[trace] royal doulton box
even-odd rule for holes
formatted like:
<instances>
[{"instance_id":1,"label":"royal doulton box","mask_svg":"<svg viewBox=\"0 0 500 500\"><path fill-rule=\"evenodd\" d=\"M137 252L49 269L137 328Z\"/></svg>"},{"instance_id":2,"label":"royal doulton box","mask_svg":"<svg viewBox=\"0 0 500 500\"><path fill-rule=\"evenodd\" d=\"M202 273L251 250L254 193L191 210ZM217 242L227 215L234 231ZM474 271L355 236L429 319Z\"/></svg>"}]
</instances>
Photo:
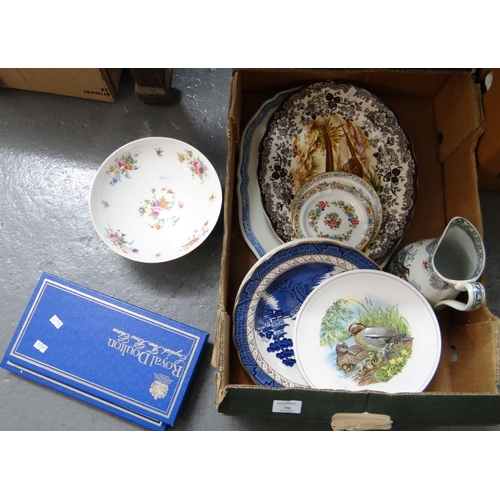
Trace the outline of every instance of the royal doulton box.
<instances>
[{"instance_id":1,"label":"royal doulton box","mask_svg":"<svg viewBox=\"0 0 500 500\"><path fill-rule=\"evenodd\" d=\"M43 273L38 283L1 363L3 368L101 408L152 430L163 430L174 424L187 389L208 336L207 333L48 274Z\"/></svg>"}]
</instances>

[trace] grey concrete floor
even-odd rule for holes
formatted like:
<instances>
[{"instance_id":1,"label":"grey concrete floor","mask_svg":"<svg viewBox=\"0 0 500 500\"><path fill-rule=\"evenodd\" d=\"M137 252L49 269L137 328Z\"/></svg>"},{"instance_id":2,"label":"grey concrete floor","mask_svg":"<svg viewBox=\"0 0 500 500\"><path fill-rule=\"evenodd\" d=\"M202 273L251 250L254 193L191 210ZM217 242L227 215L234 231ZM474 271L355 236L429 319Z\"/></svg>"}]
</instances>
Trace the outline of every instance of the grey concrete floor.
<instances>
[{"instance_id":1,"label":"grey concrete floor","mask_svg":"<svg viewBox=\"0 0 500 500\"><path fill-rule=\"evenodd\" d=\"M225 180L226 142L226 122L231 69L176 69L173 76L173 101L169 107L147 106L134 94L134 83L127 70L123 73L116 102L110 103L0 88L0 182L2 197L0 201L0 355L4 353L42 271L44 271L209 332L210 338L176 424L171 431L246 430L330 430L329 424L282 421L262 421L219 414L215 408L214 369L210 363L214 340L222 243L222 215L213 233L197 250L177 261L153 265L133 262L120 257L108 250L95 233L89 217L87 199L93 178L102 161L117 148L130 141L147 136L166 136L183 140L203 152L216 168L223 185ZM92 430L139 431L143 428L0 369L0 431ZM497 286L500 280L500 229L497 218L500 208L500 192L481 192L487 254L486 281L489 309L500 315L500 297ZM467 430L463 428L443 427L428 430ZM393 430L427 430L414 428ZM498 430L492 426L482 430Z\"/></svg>"}]
</instances>

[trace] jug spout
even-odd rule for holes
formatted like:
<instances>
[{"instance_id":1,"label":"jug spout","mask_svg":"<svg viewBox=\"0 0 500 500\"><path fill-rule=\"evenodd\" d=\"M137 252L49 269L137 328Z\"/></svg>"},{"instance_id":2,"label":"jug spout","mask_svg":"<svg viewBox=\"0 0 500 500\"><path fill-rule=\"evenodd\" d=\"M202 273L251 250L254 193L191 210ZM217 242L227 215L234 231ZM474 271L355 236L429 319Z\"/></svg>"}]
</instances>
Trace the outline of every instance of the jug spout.
<instances>
[{"instance_id":1,"label":"jug spout","mask_svg":"<svg viewBox=\"0 0 500 500\"><path fill-rule=\"evenodd\" d=\"M462 217L454 217L449 222L441 236L438 238L421 240L406 246L395 255L389 265L388 272L406 280L414 286L423 294L433 307L439 303L463 310L471 310L481 306L485 299L484 288L463 285L476 283L483 272L485 264L485 251L482 239L478 231L471 222ZM468 291L469 299L467 305L457 307L455 299L463 291ZM477 290L472 299L471 290Z\"/></svg>"},{"instance_id":2,"label":"jug spout","mask_svg":"<svg viewBox=\"0 0 500 500\"><path fill-rule=\"evenodd\" d=\"M461 283L473 282L477 281L483 272L485 263L485 251L482 239L477 229L466 219L462 217L454 217L448 224L440 239L437 242L432 258L433 267L438 276L447 283L455 285Z\"/></svg>"}]
</instances>

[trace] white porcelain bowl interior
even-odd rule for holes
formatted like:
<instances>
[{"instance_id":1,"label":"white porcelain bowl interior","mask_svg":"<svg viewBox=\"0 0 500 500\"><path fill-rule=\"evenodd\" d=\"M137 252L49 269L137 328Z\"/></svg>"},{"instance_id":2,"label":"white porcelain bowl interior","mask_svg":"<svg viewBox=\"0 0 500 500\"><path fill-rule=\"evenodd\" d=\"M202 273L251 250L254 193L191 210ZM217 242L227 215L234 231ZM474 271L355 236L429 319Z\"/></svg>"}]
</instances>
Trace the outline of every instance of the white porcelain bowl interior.
<instances>
[{"instance_id":1,"label":"white porcelain bowl interior","mask_svg":"<svg viewBox=\"0 0 500 500\"><path fill-rule=\"evenodd\" d=\"M194 250L203 243L216 225L222 207L222 189L216 170L207 158L197 149L182 141L163 137L148 137L125 144L110 155L102 164L96 174L90 193L89 206L92 222L99 236L110 249L126 258L143 263L157 263L177 259Z\"/></svg>"}]
</instances>

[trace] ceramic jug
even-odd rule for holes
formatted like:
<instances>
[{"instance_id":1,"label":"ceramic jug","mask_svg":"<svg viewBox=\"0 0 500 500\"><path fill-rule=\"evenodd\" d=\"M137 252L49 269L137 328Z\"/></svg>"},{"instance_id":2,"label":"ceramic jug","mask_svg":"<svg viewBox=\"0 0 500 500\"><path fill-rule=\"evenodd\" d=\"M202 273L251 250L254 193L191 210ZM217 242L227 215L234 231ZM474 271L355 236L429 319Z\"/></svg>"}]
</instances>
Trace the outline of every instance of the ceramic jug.
<instances>
[{"instance_id":1,"label":"ceramic jug","mask_svg":"<svg viewBox=\"0 0 500 500\"><path fill-rule=\"evenodd\" d=\"M440 238L422 240L408 245L398 252L389 263L388 272L406 280L418 289L426 298L436 311L448 306L463 311L469 311L481 307L485 301L485 291L483 285L477 281L483 272L485 263L485 251L483 241L477 230L469 221L462 217L454 217L449 223ZM461 292L467 292L467 303L455 300Z\"/></svg>"}]
</instances>

